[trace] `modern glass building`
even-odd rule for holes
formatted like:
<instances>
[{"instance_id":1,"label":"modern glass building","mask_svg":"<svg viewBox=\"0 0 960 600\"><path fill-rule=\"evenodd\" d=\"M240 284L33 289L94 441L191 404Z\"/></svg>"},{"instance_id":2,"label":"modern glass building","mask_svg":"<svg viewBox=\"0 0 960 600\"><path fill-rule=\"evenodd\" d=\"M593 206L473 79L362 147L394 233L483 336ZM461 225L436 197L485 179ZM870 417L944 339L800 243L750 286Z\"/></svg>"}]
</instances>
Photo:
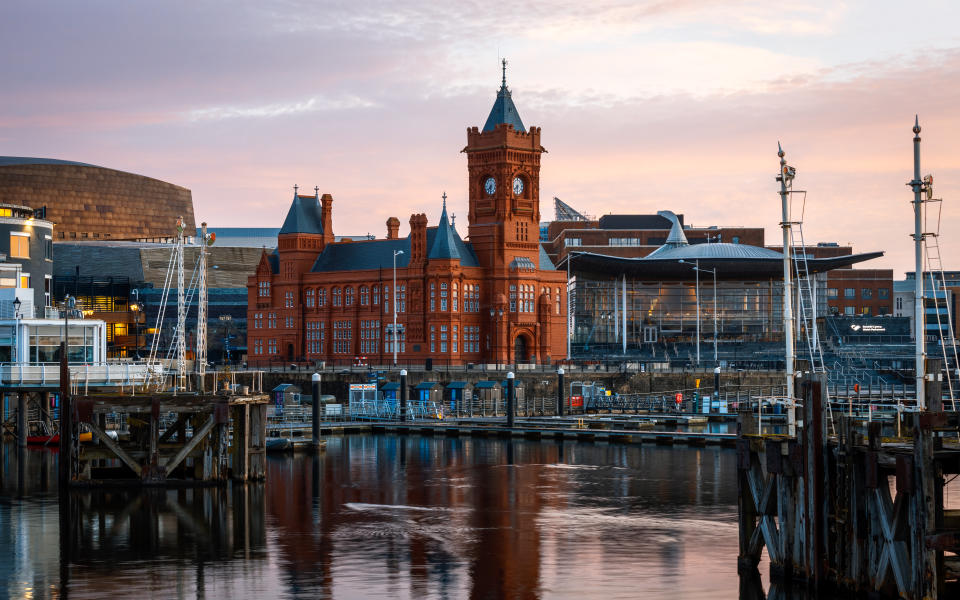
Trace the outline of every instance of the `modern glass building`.
<instances>
[{"instance_id":1,"label":"modern glass building","mask_svg":"<svg viewBox=\"0 0 960 600\"><path fill-rule=\"evenodd\" d=\"M666 243L644 258L628 258L583 252L571 252L557 268L569 270L570 356L581 359L626 358L683 362L695 359L698 338L701 356L712 356L715 336L718 356L727 361L777 358L783 355L783 254L769 249L741 244L718 243L689 245L677 221ZM805 338L804 326L827 314L826 272L881 256L880 252L824 258L805 258L795 263L793 305L797 317L797 339Z\"/></svg>"}]
</instances>

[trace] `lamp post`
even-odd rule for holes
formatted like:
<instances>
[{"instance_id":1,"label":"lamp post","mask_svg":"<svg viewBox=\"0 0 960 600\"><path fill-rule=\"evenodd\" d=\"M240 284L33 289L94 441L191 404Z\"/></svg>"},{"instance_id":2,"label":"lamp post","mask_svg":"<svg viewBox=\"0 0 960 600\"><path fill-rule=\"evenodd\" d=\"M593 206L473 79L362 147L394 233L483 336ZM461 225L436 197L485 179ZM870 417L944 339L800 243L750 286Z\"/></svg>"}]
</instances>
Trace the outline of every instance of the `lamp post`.
<instances>
[{"instance_id":1,"label":"lamp post","mask_svg":"<svg viewBox=\"0 0 960 600\"><path fill-rule=\"evenodd\" d=\"M399 298L396 280L396 264L397 256L405 253L401 250L393 251L393 325L391 333L393 350L393 363L395 368L397 364L397 311Z\"/></svg>"},{"instance_id":2,"label":"lamp post","mask_svg":"<svg viewBox=\"0 0 960 600\"><path fill-rule=\"evenodd\" d=\"M716 368L718 362L717 329L718 326L717 321L718 317L717 312L717 290L716 269L700 268L698 259L692 264L682 259L678 262L691 266L697 274L696 282L697 288L696 296L697 300L697 363L699 367L700 355L699 351L700 343L700 328L699 291L699 272L702 271L712 274L713 278L713 352L714 364Z\"/></svg>"},{"instance_id":3,"label":"lamp post","mask_svg":"<svg viewBox=\"0 0 960 600\"><path fill-rule=\"evenodd\" d=\"M15 314L15 330L14 343L13 362L18 362L19 356L18 348L19 342L19 325L21 302L19 298L15 296L13 303Z\"/></svg>"}]
</instances>

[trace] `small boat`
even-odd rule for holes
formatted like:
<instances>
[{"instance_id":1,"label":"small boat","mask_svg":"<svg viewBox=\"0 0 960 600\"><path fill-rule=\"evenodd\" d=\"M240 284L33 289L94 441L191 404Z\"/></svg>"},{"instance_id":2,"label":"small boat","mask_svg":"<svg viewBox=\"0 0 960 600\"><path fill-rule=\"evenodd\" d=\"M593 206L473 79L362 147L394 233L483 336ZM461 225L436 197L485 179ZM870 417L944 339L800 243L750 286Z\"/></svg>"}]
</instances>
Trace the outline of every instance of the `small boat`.
<instances>
[{"instance_id":1,"label":"small boat","mask_svg":"<svg viewBox=\"0 0 960 600\"><path fill-rule=\"evenodd\" d=\"M60 438L59 434L40 434L36 435L27 435L27 441L28 445L44 445L59 444ZM82 443L92 442L92 433L88 432L81 432L79 436L79 441Z\"/></svg>"}]
</instances>

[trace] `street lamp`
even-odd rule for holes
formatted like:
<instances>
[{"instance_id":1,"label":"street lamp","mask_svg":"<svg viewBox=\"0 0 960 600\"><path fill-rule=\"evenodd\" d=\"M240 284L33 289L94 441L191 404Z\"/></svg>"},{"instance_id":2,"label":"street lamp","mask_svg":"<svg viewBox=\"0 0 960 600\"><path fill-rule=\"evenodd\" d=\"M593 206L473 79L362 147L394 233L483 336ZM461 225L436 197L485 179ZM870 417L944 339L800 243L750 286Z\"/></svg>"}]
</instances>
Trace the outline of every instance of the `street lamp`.
<instances>
[{"instance_id":1,"label":"street lamp","mask_svg":"<svg viewBox=\"0 0 960 600\"><path fill-rule=\"evenodd\" d=\"M17 362L18 357L19 331L19 325L21 301L16 295L13 302L15 313L15 319L16 323L15 328L13 360L13 362Z\"/></svg>"},{"instance_id":2,"label":"street lamp","mask_svg":"<svg viewBox=\"0 0 960 600\"><path fill-rule=\"evenodd\" d=\"M393 325L391 334L393 349L393 363L395 368L397 365L397 313L399 297L396 280L396 264L397 256L405 253L401 250L397 250L393 252Z\"/></svg>"},{"instance_id":3,"label":"street lamp","mask_svg":"<svg viewBox=\"0 0 960 600\"><path fill-rule=\"evenodd\" d=\"M691 267L696 271L696 275L697 330L697 364L699 367L700 361L700 316L699 293L699 271L711 273L713 277L713 342L714 366L716 367L718 363L717 334L717 292L716 269L699 268L699 259L692 263L687 262L682 259L678 261Z\"/></svg>"}]
</instances>

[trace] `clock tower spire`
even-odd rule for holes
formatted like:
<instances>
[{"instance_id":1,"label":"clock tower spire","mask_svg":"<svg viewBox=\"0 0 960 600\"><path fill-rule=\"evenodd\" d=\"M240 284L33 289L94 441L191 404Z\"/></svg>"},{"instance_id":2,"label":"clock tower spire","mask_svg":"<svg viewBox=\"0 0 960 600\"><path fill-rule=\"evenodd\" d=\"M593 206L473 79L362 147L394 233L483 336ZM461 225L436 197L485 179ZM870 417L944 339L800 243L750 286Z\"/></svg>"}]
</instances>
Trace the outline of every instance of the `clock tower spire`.
<instances>
[{"instance_id":1,"label":"clock tower spire","mask_svg":"<svg viewBox=\"0 0 960 600\"><path fill-rule=\"evenodd\" d=\"M540 144L540 127L526 128L521 120L506 82L506 58L502 63L502 83L483 129L469 127L467 145L463 150L468 157L469 209L468 219L470 239L482 266L504 268L517 259L523 264L537 264L539 257L539 183L540 155L546 151Z\"/></svg>"}]
</instances>

